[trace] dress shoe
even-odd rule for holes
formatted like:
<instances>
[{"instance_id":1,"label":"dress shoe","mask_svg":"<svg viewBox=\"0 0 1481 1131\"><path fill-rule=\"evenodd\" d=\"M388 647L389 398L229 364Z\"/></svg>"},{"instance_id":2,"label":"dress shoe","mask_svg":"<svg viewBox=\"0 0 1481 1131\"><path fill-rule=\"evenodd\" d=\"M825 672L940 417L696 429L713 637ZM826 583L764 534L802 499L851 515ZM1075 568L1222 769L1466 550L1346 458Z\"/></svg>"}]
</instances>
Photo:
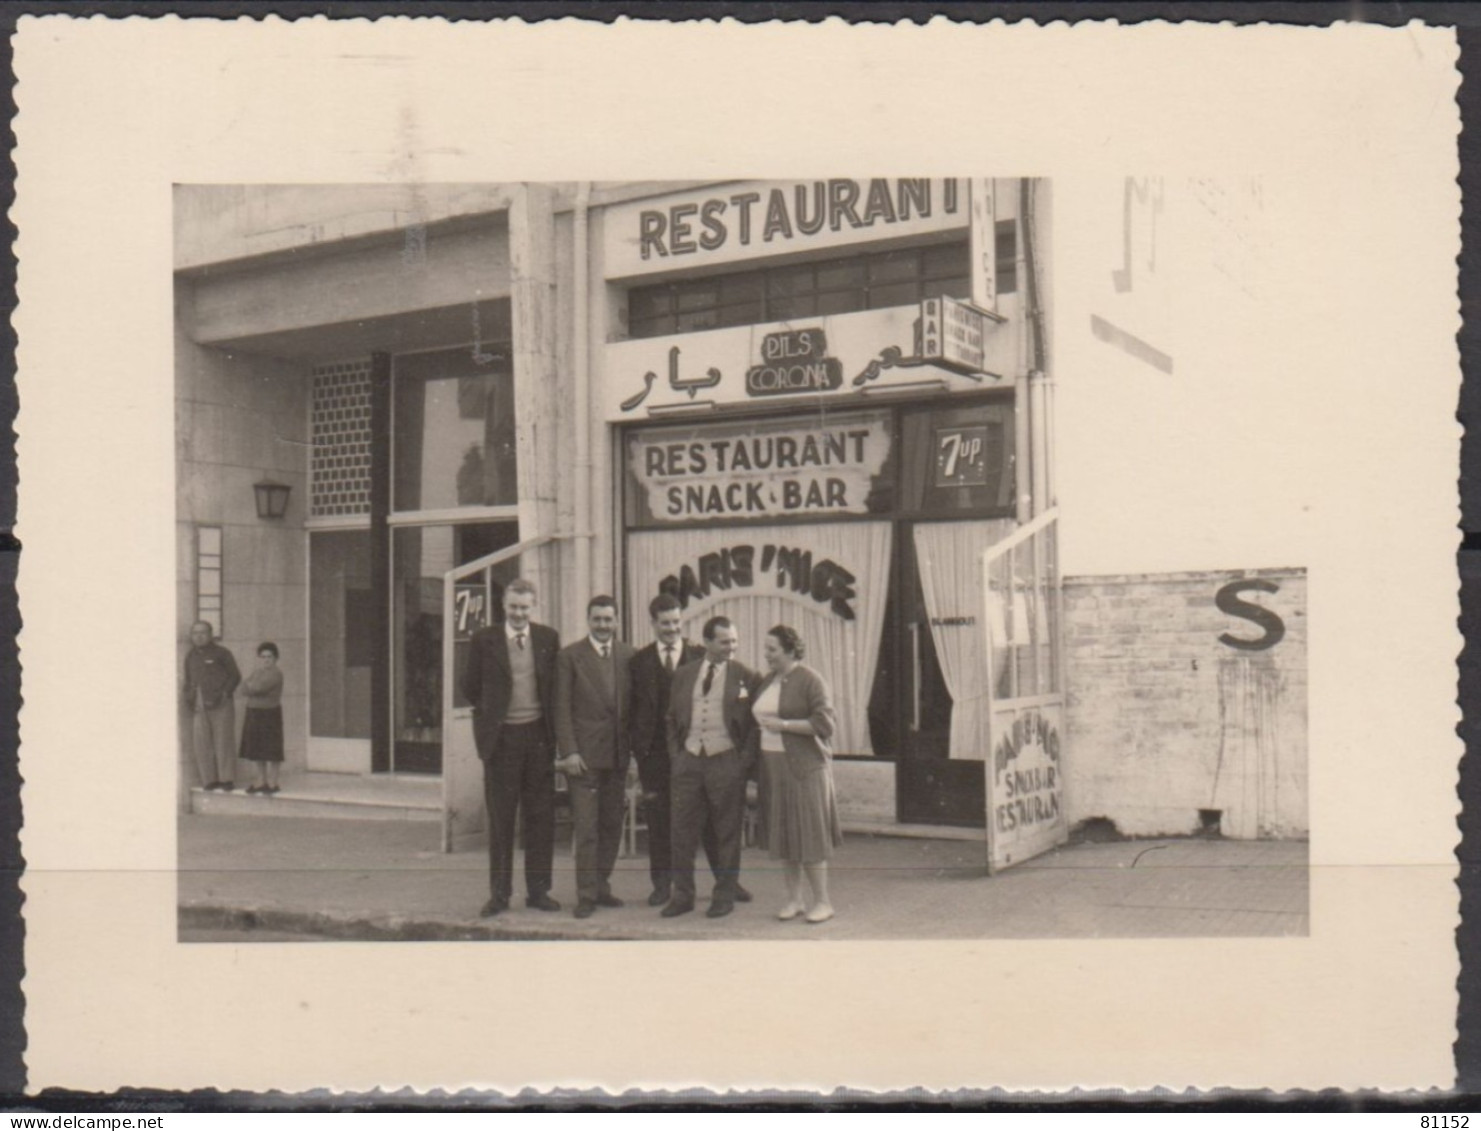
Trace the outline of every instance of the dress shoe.
<instances>
[{"instance_id":1,"label":"dress shoe","mask_svg":"<svg viewBox=\"0 0 1481 1131\"><path fill-rule=\"evenodd\" d=\"M782 921L789 921L794 919L803 914L805 909L801 902L793 900L781 909L777 914L777 918Z\"/></svg>"},{"instance_id":2,"label":"dress shoe","mask_svg":"<svg viewBox=\"0 0 1481 1131\"><path fill-rule=\"evenodd\" d=\"M671 897L671 893L669 889L663 888L655 888L648 898L647 902L649 906L656 907L662 906L668 903Z\"/></svg>"},{"instance_id":3,"label":"dress shoe","mask_svg":"<svg viewBox=\"0 0 1481 1131\"><path fill-rule=\"evenodd\" d=\"M595 901L596 905L607 908L619 908L624 906L624 901L610 892L606 892L598 895Z\"/></svg>"},{"instance_id":4,"label":"dress shoe","mask_svg":"<svg viewBox=\"0 0 1481 1131\"><path fill-rule=\"evenodd\" d=\"M580 900L574 910L574 917L578 919L585 919L591 917L594 913L596 908L596 904L588 900Z\"/></svg>"},{"instance_id":5,"label":"dress shoe","mask_svg":"<svg viewBox=\"0 0 1481 1131\"><path fill-rule=\"evenodd\" d=\"M738 903L748 903L752 902L753 898L752 894L746 889L738 883L734 887L733 900Z\"/></svg>"},{"instance_id":6,"label":"dress shoe","mask_svg":"<svg viewBox=\"0 0 1481 1131\"><path fill-rule=\"evenodd\" d=\"M226 781L219 784L221 790L228 792L234 791L235 786L233 781Z\"/></svg>"},{"instance_id":7,"label":"dress shoe","mask_svg":"<svg viewBox=\"0 0 1481 1131\"><path fill-rule=\"evenodd\" d=\"M508 909L509 903L508 899L495 897L490 899L484 904L479 913L480 918L491 918Z\"/></svg>"},{"instance_id":8,"label":"dress shoe","mask_svg":"<svg viewBox=\"0 0 1481 1131\"><path fill-rule=\"evenodd\" d=\"M546 893L528 896L526 900L526 907L546 912L553 912L561 910L561 904Z\"/></svg>"},{"instance_id":9,"label":"dress shoe","mask_svg":"<svg viewBox=\"0 0 1481 1131\"><path fill-rule=\"evenodd\" d=\"M203 791L214 791L220 788L221 784L219 781L213 781L203 786Z\"/></svg>"},{"instance_id":10,"label":"dress shoe","mask_svg":"<svg viewBox=\"0 0 1481 1131\"><path fill-rule=\"evenodd\" d=\"M806 914L805 919L808 924L817 924L825 922L833 917L835 913L830 904L819 904Z\"/></svg>"},{"instance_id":11,"label":"dress shoe","mask_svg":"<svg viewBox=\"0 0 1481 1131\"><path fill-rule=\"evenodd\" d=\"M264 786L260 792L265 795L275 795L280 792L280 787L276 786Z\"/></svg>"},{"instance_id":12,"label":"dress shoe","mask_svg":"<svg viewBox=\"0 0 1481 1131\"><path fill-rule=\"evenodd\" d=\"M706 918L717 919L727 916L733 912L735 906L733 900L725 900L717 899L712 901L706 912Z\"/></svg>"},{"instance_id":13,"label":"dress shoe","mask_svg":"<svg viewBox=\"0 0 1481 1131\"><path fill-rule=\"evenodd\" d=\"M690 912L694 909L694 904L691 900L686 902L671 902L666 905L660 915L665 918L672 918Z\"/></svg>"},{"instance_id":14,"label":"dress shoe","mask_svg":"<svg viewBox=\"0 0 1481 1131\"><path fill-rule=\"evenodd\" d=\"M264 794L270 792L266 786L253 785L246 788L246 794Z\"/></svg>"}]
</instances>

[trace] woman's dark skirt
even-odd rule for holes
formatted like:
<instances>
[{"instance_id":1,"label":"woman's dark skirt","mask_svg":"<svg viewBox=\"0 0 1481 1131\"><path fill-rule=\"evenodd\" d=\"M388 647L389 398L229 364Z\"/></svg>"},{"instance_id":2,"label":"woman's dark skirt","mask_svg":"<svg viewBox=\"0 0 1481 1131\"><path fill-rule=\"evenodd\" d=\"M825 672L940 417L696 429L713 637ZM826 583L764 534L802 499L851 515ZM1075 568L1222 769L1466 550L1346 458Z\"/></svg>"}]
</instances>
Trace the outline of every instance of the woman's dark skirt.
<instances>
[{"instance_id":1,"label":"woman's dark skirt","mask_svg":"<svg viewBox=\"0 0 1481 1131\"><path fill-rule=\"evenodd\" d=\"M282 707L248 708L244 711L239 757L246 760L265 762L282 762L284 758Z\"/></svg>"}]
</instances>

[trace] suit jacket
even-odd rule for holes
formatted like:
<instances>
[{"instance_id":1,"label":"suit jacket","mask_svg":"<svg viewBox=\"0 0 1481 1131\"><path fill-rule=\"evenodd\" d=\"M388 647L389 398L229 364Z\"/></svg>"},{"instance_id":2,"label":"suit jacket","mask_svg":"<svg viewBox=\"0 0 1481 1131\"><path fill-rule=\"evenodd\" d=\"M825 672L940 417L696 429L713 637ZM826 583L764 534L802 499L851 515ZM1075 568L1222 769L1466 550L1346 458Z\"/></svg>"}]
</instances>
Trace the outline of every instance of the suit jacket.
<instances>
[{"instance_id":1,"label":"suit jacket","mask_svg":"<svg viewBox=\"0 0 1481 1131\"><path fill-rule=\"evenodd\" d=\"M472 636L468 665L463 675L462 686L465 697L473 704L475 741L479 757L486 761L497 753L500 734L507 715L512 687L512 677L509 665L509 644L503 624L481 629ZM542 719L554 743L554 697L557 655L560 649L558 633L550 627L532 622L529 627L530 643L533 652L538 698L542 711Z\"/></svg>"},{"instance_id":2,"label":"suit jacket","mask_svg":"<svg viewBox=\"0 0 1481 1131\"><path fill-rule=\"evenodd\" d=\"M579 752L588 769L626 770L630 751L626 720L629 696L629 668L634 652L632 645L619 641L612 641L610 658L602 659L588 637L560 650L557 666L555 706L556 744L560 757Z\"/></svg>"},{"instance_id":3,"label":"suit jacket","mask_svg":"<svg viewBox=\"0 0 1481 1131\"><path fill-rule=\"evenodd\" d=\"M668 759L669 751L665 721L670 699L670 690L674 675L664 668L658 643L654 642L637 651L629 668L630 704L628 716L631 747L640 764L655 756ZM704 648L692 643L683 642L676 652L676 668L703 658Z\"/></svg>"},{"instance_id":4,"label":"suit jacket","mask_svg":"<svg viewBox=\"0 0 1481 1131\"><path fill-rule=\"evenodd\" d=\"M831 758L830 740L836 728L836 719L827 682L814 670L803 664L798 664L780 688L777 715L784 720L809 720L813 730L812 735L782 731L782 745L789 759L819 761ZM753 705L776 678L775 673L769 673L756 686L751 701ZM754 734L756 750L760 749L760 729L758 725Z\"/></svg>"},{"instance_id":5,"label":"suit jacket","mask_svg":"<svg viewBox=\"0 0 1481 1131\"><path fill-rule=\"evenodd\" d=\"M739 662L732 660L727 663L722 704L722 717L735 748L745 759L752 756L750 737L755 723L750 711L750 694L756 682L755 673ZM705 664L702 660L681 666L674 674L666 716L670 755L675 758L684 749L691 722L694 690Z\"/></svg>"}]
</instances>

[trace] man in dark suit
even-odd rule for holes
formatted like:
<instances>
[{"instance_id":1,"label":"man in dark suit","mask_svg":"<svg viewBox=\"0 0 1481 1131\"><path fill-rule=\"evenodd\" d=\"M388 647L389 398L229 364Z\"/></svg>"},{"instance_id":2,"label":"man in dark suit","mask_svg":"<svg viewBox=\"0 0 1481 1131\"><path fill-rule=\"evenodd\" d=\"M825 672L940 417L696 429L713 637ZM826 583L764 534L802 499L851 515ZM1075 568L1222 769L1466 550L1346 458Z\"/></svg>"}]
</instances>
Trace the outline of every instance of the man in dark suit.
<instances>
[{"instance_id":1,"label":"man in dark suit","mask_svg":"<svg viewBox=\"0 0 1481 1131\"><path fill-rule=\"evenodd\" d=\"M481 629L472 637L468 665L463 678L463 692L473 706L475 743L484 768L485 799L488 815L491 896L479 914L487 918L508 909L512 893L513 848L516 814L523 812L527 908L557 912L561 905L548 894L552 885L554 820L554 698L559 637L554 629L531 621L537 591L531 582L520 578L507 585L503 601L505 625Z\"/></svg>"},{"instance_id":2,"label":"man in dark suit","mask_svg":"<svg viewBox=\"0 0 1481 1131\"><path fill-rule=\"evenodd\" d=\"M666 718L671 755L672 835L674 864L672 897L661 914L670 918L692 910L695 903L694 859L704 820L713 821L720 867L707 917L720 918L734 911L741 852L741 834L753 721L748 702L757 678L751 670L731 658L739 641L731 620L718 615L707 620L703 632L705 656L678 669L674 676Z\"/></svg>"},{"instance_id":3,"label":"man in dark suit","mask_svg":"<svg viewBox=\"0 0 1481 1131\"><path fill-rule=\"evenodd\" d=\"M567 774L574 829L577 893L576 918L589 918L597 907L621 907L623 902L612 893L610 882L621 840L625 803L625 782L630 753L626 721L628 698L628 673L633 647L616 639L617 609L614 598L604 595L592 598L587 607L588 637L561 650L557 664L556 715L557 767Z\"/></svg>"},{"instance_id":4,"label":"man in dark suit","mask_svg":"<svg viewBox=\"0 0 1481 1131\"><path fill-rule=\"evenodd\" d=\"M681 604L672 594L661 593L648 604L655 641L636 652L630 668L631 704L629 712L631 742L644 793L653 892L649 895L648 905L658 907L670 902L673 864L671 833L670 751L665 726L673 676L679 667L702 659L706 650L681 638ZM706 819L699 835L710 869L719 877L720 865L713 824ZM736 880L735 901L748 903L752 896Z\"/></svg>"}]
</instances>

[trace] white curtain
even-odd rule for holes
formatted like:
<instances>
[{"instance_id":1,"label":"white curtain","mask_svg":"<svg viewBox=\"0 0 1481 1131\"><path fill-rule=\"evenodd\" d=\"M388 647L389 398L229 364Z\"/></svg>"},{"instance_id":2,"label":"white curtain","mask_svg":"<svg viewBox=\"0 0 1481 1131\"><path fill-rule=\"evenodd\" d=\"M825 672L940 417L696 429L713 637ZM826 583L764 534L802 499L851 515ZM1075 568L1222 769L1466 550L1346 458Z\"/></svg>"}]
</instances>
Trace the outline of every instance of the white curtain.
<instances>
[{"instance_id":1,"label":"white curtain","mask_svg":"<svg viewBox=\"0 0 1481 1131\"><path fill-rule=\"evenodd\" d=\"M987 521L919 524L914 527L915 548L927 613L938 658L953 703L948 752L951 758L985 759L987 752L980 743L988 700L988 668L984 628L980 621L984 605L981 553L1017 529L1012 519ZM1007 657L1007 640L1027 638L1026 626L1021 635L1013 631L1012 613L1000 606L991 606L990 618L999 623L987 625L994 642L994 671L1003 672Z\"/></svg>"},{"instance_id":2,"label":"white curtain","mask_svg":"<svg viewBox=\"0 0 1481 1131\"><path fill-rule=\"evenodd\" d=\"M737 547L751 548L751 584L712 585L707 594L691 596L682 616L685 637L699 643L705 620L721 614L734 620L741 641L736 658L761 671L764 633L779 623L795 627L806 643L806 662L820 672L831 686L839 727L832 744L836 753L871 755L867 710L878 662L889 575L892 526L884 522L822 524L813 526L759 526L633 533L629 538L629 574L633 624L646 630L646 607L666 577L677 577L686 565L697 574L700 557ZM797 593L778 581L777 554L768 562L767 547L812 554L813 567L830 560L853 575L852 596L837 602L853 613L851 619L840 614L832 599L817 600L812 592Z\"/></svg>"}]
</instances>

